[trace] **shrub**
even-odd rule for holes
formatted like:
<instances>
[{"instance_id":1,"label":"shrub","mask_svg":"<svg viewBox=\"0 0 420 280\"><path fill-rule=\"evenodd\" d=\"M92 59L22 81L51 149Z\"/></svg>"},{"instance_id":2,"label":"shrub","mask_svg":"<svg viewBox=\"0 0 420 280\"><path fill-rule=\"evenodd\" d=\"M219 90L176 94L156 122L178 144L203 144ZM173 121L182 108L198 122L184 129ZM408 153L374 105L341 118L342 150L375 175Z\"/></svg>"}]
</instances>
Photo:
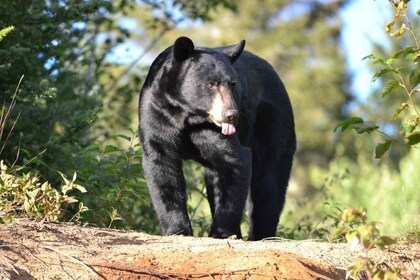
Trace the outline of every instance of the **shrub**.
<instances>
[{"instance_id":1,"label":"shrub","mask_svg":"<svg viewBox=\"0 0 420 280\"><path fill-rule=\"evenodd\" d=\"M79 201L73 197L68 195L69 192L76 189L82 192L87 192L83 187L75 183L76 177L75 173L72 180L68 180L65 176L61 174L64 182L61 187L61 192L52 187L50 183L46 182L41 182L39 176L33 173L26 173L19 175L15 172L20 169L15 167L11 169L6 166L2 160L0 163L0 221L5 222L14 218L27 217L41 221L57 221L64 215L63 210L64 204L71 204Z\"/></svg>"}]
</instances>

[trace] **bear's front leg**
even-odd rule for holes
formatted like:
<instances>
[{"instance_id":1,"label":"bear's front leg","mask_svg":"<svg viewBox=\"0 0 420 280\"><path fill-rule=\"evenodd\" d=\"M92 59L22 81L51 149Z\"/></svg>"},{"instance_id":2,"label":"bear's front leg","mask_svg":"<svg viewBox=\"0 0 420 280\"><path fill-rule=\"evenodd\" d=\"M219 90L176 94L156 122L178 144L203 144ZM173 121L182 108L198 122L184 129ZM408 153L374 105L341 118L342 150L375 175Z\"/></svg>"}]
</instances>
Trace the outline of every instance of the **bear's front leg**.
<instances>
[{"instance_id":1,"label":"bear's front leg","mask_svg":"<svg viewBox=\"0 0 420 280\"><path fill-rule=\"evenodd\" d=\"M168 150L165 153L148 150L143 157L143 166L147 180L149 189L154 207L157 213L163 231L165 235L181 234L184 235L192 235L192 230L190 221L188 215L186 203L187 198L185 181L182 169L182 162L179 158L169 156Z\"/></svg>"},{"instance_id":2,"label":"bear's front leg","mask_svg":"<svg viewBox=\"0 0 420 280\"><path fill-rule=\"evenodd\" d=\"M194 135L192 139L196 147L201 147L202 164L206 166L206 184L209 202L211 207L213 219L209 234L210 237L221 238L226 238L236 234L240 239L240 224L249 190L251 178L251 152L249 148L242 147L236 135L230 136L226 136L216 132L208 130ZM205 143L204 146L199 144Z\"/></svg>"}]
</instances>

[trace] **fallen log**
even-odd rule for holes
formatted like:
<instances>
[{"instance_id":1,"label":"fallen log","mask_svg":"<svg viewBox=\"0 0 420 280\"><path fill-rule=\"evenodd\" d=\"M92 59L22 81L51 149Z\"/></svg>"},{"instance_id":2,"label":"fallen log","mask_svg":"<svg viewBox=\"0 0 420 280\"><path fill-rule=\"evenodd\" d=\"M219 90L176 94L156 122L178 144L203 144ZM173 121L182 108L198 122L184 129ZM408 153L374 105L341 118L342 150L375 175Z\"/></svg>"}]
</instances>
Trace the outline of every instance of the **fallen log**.
<instances>
[{"instance_id":1,"label":"fallen log","mask_svg":"<svg viewBox=\"0 0 420 280\"><path fill-rule=\"evenodd\" d=\"M60 223L36 223L26 219L0 225L0 279L345 279L345 264L334 262L334 256L338 256L346 244L334 244L315 242L291 242L271 241L249 242L239 240L184 237L180 236L160 237L137 232L78 226ZM304 257L306 252L312 250L311 259ZM358 257L355 253L345 259Z\"/></svg>"}]
</instances>

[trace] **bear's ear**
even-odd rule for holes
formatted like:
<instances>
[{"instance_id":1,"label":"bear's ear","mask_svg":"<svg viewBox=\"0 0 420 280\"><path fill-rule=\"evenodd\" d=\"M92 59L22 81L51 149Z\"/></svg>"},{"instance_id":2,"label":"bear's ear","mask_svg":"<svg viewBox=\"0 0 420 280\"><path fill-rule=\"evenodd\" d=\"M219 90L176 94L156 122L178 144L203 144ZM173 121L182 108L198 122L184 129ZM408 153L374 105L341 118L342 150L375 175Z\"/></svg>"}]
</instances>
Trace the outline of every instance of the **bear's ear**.
<instances>
[{"instance_id":1,"label":"bear's ear","mask_svg":"<svg viewBox=\"0 0 420 280\"><path fill-rule=\"evenodd\" d=\"M240 56L244 49L245 45L245 40L243 40L238 43L234 45L222 47L221 50L224 53L230 57L232 63L236 61L236 59Z\"/></svg>"},{"instance_id":2,"label":"bear's ear","mask_svg":"<svg viewBox=\"0 0 420 280\"><path fill-rule=\"evenodd\" d=\"M173 56L175 61L177 62L181 62L187 59L194 51L194 45L191 39L190 39L186 37L179 37L175 42L173 48Z\"/></svg>"}]
</instances>

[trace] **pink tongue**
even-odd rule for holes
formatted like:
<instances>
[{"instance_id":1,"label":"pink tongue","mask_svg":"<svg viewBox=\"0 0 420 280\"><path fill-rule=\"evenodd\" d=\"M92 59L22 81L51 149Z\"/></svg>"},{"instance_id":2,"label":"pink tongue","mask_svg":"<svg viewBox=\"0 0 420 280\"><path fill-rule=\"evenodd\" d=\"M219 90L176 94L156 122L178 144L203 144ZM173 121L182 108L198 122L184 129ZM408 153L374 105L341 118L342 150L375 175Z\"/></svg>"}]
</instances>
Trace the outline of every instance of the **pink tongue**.
<instances>
[{"instance_id":1,"label":"pink tongue","mask_svg":"<svg viewBox=\"0 0 420 280\"><path fill-rule=\"evenodd\" d=\"M235 133L236 131L236 129L234 125L232 124L226 123L222 123L222 134L227 135L231 135Z\"/></svg>"}]
</instances>

